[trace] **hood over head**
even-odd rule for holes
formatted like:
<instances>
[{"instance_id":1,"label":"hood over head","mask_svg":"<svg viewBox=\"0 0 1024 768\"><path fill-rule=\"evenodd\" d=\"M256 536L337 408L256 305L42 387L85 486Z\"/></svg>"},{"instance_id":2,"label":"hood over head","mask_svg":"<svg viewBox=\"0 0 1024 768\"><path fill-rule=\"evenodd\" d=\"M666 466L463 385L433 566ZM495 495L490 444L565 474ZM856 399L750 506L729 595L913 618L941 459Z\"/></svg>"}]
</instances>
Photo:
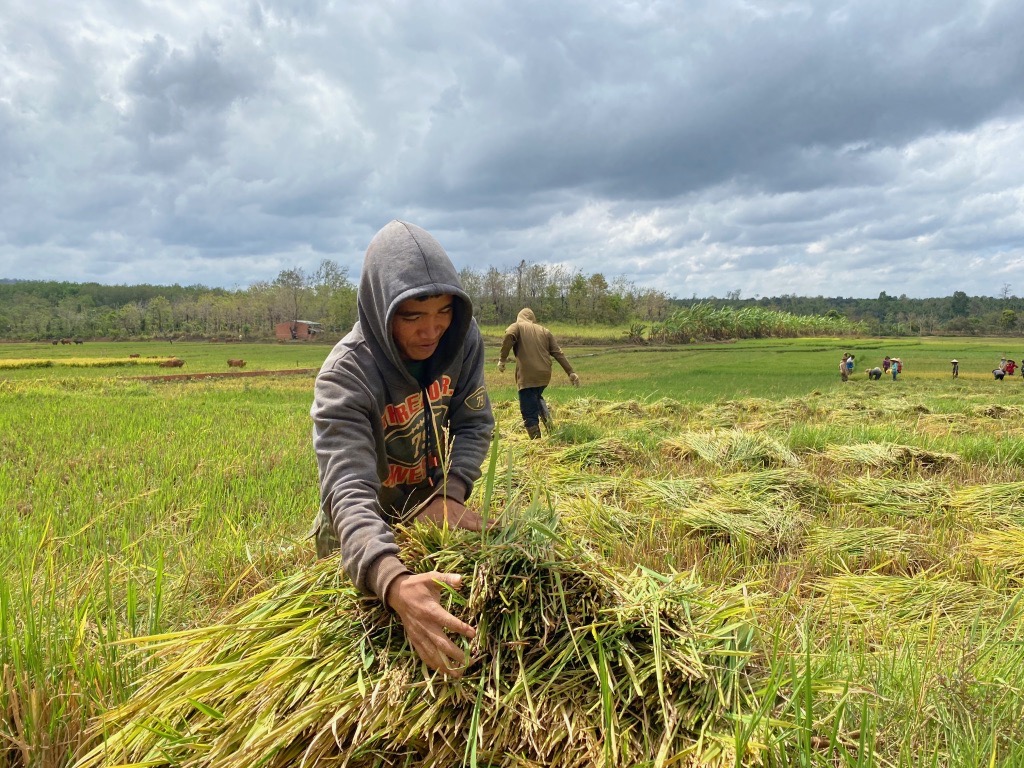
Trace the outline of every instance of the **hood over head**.
<instances>
[{"instance_id":1,"label":"hood over head","mask_svg":"<svg viewBox=\"0 0 1024 768\"><path fill-rule=\"evenodd\" d=\"M529 308L524 308L517 314L517 322L525 322L536 323L535 313Z\"/></svg>"},{"instance_id":2,"label":"hood over head","mask_svg":"<svg viewBox=\"0 0 1024 768\"><path fill-rule=\"evenodd\" d=\"M472 304L448 255L434 237L418 226L394 219L377 232L366 250L357 296L359 323L365 339L379 349L401 375L409 377L391 332L392 319L398 305L407 299L445 294L453 295L453 318L438 347L428 362L429 373L441 370L460 354L466 334L472 320Z\"/></svg>"}]
</instances>

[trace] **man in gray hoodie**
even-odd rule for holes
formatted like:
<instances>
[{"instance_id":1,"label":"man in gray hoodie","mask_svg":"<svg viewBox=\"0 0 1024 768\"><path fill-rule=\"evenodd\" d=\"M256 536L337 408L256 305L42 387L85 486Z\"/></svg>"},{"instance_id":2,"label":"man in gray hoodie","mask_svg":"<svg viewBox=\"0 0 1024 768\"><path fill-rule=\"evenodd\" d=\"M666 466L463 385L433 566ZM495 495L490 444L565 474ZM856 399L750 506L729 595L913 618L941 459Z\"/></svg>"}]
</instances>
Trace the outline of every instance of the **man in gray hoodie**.
<instances>
[{"instance_id":1,"label":"man in gray hoodie","mask_svg":"<svg viewBox=\"0 0 1024 768\"><path fill-rule=\"evenodd\" d=\"M400 560L392 525L416 519L481 531L481 517L465 505L489 448L494 422L484 383L484 348L469 299L446 252L430 234L415 225L393 220L376 234L366 252L357 295L358 322L332 350L317 375L312 413L314 428L313 440L319 467L321 505L315 527L318 557L340 548L342 565L359 590L375 595L397 612L412 647L430 668L460 677L463 654L445 631L472 638L476 631L440 606L441 586L461 587L461 575L433 572L414 575Z\"/></svg>"}]
</instances>

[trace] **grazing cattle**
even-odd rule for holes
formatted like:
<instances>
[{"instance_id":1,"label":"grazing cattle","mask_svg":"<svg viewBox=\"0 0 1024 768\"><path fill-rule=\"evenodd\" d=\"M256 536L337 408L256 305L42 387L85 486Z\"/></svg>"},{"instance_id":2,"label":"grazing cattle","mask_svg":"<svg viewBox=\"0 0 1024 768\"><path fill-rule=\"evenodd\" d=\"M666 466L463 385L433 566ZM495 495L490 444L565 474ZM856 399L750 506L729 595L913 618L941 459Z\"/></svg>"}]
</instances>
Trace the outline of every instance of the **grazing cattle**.
<instances>
[{"instance_id":1,"label":"grazing cattle","mask_svg":"<svg viewBox=\"0 0 1024 768\"><path fill-rule=\"evenodd\" d=\"M185 363L185 361L177 358L172 358L159 363L159 367L163 367L172 368L182 367Z\"/></svg>"},{"instance_id":2,"label":"grazing cattle","mask_svg":"<svg viewBox=\"0 0 1024 768\"><path fill-rule=\"evenodd\" d=\"M227 363L229 367L233 367L244 368L246 364L246 361L242 359L228 359Z\"/></svg>"},{"instance_id":3,"label":"grazing cattle","mask_svg":"<svg viewBox=\"0 0 1024 768\"><path fill-rule=\"evenodd\" d=\"M59 341L55 339L50 343L53 345L58 345Z\"/></svg>"},{"instance_id":4,"label":"grazing cattle","mask_svg":"<svg viewBox=\"0 0 1024 768\"><path fill-rule=\"evenodd\" d=\"M60 344L63 345L68 345L73 344L71 340L66 338L62 338L61 340L60 338Z\"/></svg>"},{"instance_id":5,"label":"grazing cattle","mask_svg":"<svg viewBox=\"0 0 1024 768\"><path fill-rule=\"evenodd\" d=\"M77 338L73 340L73 343L77 345L79 344L83 344L84 342L82 339L78 338Z\"/></svg>"},{"instance_id":6,"label":"grazing cattle","mask_svg":"<svg viewBox=\"0 0 1024 768\"><path fill-rule=\"evenodd\" d=\"M140 354L136 353L135 354L131 354L130 353L129 358L140 358Z\"/></svg>"}]
</instances>

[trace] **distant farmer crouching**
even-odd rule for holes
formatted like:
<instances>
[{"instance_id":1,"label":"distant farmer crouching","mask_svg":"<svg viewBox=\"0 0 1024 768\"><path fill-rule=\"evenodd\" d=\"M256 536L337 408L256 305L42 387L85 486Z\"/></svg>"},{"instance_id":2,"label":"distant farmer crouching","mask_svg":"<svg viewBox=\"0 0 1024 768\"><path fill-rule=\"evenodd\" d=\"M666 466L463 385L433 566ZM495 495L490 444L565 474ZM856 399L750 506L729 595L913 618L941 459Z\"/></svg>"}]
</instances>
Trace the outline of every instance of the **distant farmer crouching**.
<instances>
[{"instance_id":1,"label":"distant farmer crouching","mask_svg":"<svg viewBox=\"0 0 1024 768\"><path fill-rule=\"evenodd\" d=\"M882 376L883 372L880 367L874 367L868 371L868 375L870 380L880 380Z\"/></svg>"}]
</instances>

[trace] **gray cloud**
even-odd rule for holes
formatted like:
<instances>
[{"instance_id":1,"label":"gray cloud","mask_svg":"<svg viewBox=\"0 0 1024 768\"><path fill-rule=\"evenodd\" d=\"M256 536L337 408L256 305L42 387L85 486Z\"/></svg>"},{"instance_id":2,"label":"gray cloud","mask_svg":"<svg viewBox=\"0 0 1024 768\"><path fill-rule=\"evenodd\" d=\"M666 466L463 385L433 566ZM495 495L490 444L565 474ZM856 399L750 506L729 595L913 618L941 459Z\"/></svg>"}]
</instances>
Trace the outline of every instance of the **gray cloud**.
<instances>
[{"instance_id":1,"label":"gray cloud","mask_svg":"<svg viewBox=\"0 0 1024 768\"><path fill-rule=\"evenodd\" d=\"M460 266L509 266L524 260L630 279L680 296L789 293L841 295L995 293L1004 282L1024 290L1024 48L1024 6L1011 2L798 2L480 3L452 0L432 4L263 0L201 6L14 0L0 27L0 276L114 282L176 282L236 286L333 257L356 275L364 246L377 228L397 215L433 230Z\"/></svg>"}]
</instances>

